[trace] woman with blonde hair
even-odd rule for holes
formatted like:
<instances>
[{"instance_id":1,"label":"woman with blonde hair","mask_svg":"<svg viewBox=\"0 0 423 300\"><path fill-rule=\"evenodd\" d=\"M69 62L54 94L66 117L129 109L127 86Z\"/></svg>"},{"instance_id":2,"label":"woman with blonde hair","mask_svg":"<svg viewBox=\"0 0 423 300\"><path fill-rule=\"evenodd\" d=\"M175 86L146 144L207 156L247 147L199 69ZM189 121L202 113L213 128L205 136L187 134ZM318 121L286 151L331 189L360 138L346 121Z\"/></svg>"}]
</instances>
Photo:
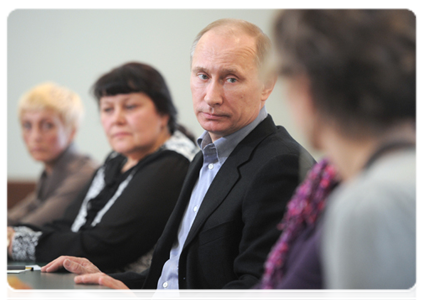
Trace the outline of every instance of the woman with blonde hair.
<instances>
[{"instance_id":1,"label":"woman with blonde hair","mask_svg":"<svg viewBox=\"0 0 423 300\"><path fill-rule=\"evenodd\" d=\"M69 203L78 195L90 179L98 164L88 156L78 152L73 142L83 114L83 106L80 98L75 92L51 82L47 82L36 86L23 95L19 103L18 111L22 132L23 139L32 158L42 163L44 168L35 190L8 211L8 225L14 225L20 223L26 223L34 225L41 225L61 217Z\"/></svg>"}]
</instances>

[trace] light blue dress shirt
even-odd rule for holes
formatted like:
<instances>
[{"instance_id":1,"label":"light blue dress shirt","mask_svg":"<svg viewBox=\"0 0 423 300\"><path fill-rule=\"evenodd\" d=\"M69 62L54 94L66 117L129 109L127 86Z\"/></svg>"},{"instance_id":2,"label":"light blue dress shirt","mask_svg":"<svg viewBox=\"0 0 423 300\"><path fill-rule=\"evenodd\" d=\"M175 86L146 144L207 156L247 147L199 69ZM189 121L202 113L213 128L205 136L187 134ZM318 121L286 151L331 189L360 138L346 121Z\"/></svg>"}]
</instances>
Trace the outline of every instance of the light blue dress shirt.
<instances>
[{"instance_id":1,"label":"light blue dress shirt","mask_svg":"<svg viewBox=\"0 0 423 300\"><path fill-rule=\"evenodd\" d=\"M178 237L173 246L170 252L170 257L164 265L158 282L157 289L179 289L178 278L178 270L179 260L185 241L206 193L218 171L235 148L253 129L267 117L267 112L264 106L255 120L246 126L234 133L225 137L220 138L213 143L207 130L196 140L203 153L203 165L200 171L198 180L193 189L190 200L178 231Z\"/></svg>"}]
</instances>

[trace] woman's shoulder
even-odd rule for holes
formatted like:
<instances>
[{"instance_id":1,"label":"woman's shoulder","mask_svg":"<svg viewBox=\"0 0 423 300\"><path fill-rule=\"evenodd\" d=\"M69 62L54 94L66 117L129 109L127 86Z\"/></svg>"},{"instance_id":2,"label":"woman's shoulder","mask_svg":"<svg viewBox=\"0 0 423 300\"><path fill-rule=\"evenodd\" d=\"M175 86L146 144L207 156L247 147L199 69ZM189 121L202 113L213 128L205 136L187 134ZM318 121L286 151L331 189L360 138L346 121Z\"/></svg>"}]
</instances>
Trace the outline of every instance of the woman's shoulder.
<instances>
[{"instance_id":1,"label":"woman's shoulder","mask_svg":"<svg viewBox=\"0 0 423 300\"><path fill-rule=\"evenodd\" d=\"M340 186L331 196L328 205L327 217L331 219L335 218L343 222L363 222L366 218L370 222L382 222L391 220L392 218L401 219L410 219L415 212L416 198L415 193L416 189L415 166L415 160L408 153L400 153L400 154L378 161L369 169L364 171L353 181Z\"/></svg>"},{"instance_id":2,"label":"woman's shoulder","mask_svg":"<svg viewBox=\"0 0 423 300\"><path fill-rule=\"evenodd\" d=\"M190 161L192 160L195 155L199 150L199 149L188 137L178 130L176 130L172 136L165 142L162 148L162 149L172 151L177 153L181 155Z\"/></svg>"},{"instance_id":3,"label":"woman's shoulder","mask_svg":"<svg viewBox=\"0 0 423 300\"><path fill-rule=\"evenodd\" d=\"M100 164L97 160L90 156L91 155L81 153L77 153L77 157L75 161L77 165L81 168L85 169L89 169L96 170L100 165Z\"/></svg>"},{"instance_id":4,"label":"woman's shoulder","mask_svg":"<svg viewBox=\"0 0 423 300\"><path fill-rule=\"evenodd\" d=\"M55 168L58 172L63 172L72 174L73 173L83 173L92 174L95 170L99 168L100 164L94 159L90 155L83 153L79 152L72 144L61 156L56 163Z\"/></svg>"}]
</instances>

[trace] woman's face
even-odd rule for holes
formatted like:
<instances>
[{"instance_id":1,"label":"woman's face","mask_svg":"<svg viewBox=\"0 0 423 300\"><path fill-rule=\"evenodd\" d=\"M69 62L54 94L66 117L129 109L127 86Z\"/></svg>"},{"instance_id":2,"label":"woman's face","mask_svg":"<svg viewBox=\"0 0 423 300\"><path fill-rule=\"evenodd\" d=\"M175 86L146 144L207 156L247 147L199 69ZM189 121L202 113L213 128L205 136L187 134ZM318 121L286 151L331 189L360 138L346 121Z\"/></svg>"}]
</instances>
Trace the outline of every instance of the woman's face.
<instances>
[{"instance_id":1,"label":"woman's face","mask_svg":"<svg viewBox=\"0 0 423 300\"><path fill-rule=\"evenodd\" d=\"M74 131L65 126L58 113L50 109L45 109L43 110L28 110L23 112L20 119L22 130L22 136L29 152L33 158L46 164L52 164L57 158L68 146L73 139Z\"/></svg>"},{"instance_id":2,"label":"woman's face","mask_svg":"<svg viewBox=\"0 0 423 300\"><path fill-rule=\"evenodd\" d=\"M305 75L293 78L285 78L284 82L287 95L288 103L289 108L295 122L306 138L308 143L315 149L321 150L320 138L323 133L323 120L320 116L313 105L309 82Z\"/></svg>"},{"instance_id":3,"label":"woman's face","mask_svg":"<svg viewBox=\"0 0 423 300\"><path fill-rule=\"evenodd\" d=\"M145 93L131 93L129 94L120 94L113 96L105 96L100 99L100 112L102 125L110 144L114 151L118 152L125 156L137 159L141 158L146 155L153 152L162 145L165 140L164 137L168 138L168 130L167 126L169 117L158 113L152 100Z\"/></svg>"}]
</instances>

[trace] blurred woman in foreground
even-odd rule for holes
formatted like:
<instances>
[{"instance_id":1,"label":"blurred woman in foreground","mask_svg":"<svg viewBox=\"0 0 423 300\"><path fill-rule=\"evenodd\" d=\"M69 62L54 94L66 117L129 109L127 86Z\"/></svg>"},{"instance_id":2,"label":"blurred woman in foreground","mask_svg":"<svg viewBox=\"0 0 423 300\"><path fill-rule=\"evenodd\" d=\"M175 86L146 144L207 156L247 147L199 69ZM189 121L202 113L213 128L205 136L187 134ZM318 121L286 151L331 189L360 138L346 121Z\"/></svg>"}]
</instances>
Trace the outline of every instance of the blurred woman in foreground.
<instances>
[{"instance_id":1,"label":"blurred woman in foreground","mask_svg":"<svg viewBox=\"0 0 423 300\"><path fill-rule=\"evenodd\" d=\"M51 261L61 255L81 256L87 258L104 270L115 271L132 270L141 271L149 266L152 250L164 227L178 197L189 164L196 151L194 143L179 130L180 126L176 123L176 111L165 81L158 71L147 65L135 62L125 64L100 77L94 85L94 94L98 101L102 126L113 150L107 158L103 166L98 169L86 191L71 204L62 219L37 228L31 227L14 227L8 252L13 260L45 262Z\"/></svg>"},{"instance_id":2,"label":"blurred woman in foreground","mask_svg":"<svg viewBox=\"0 0 423 300\"><path fill-rule=\"evenodd\" d=\"M416 282L416 160L415 144L416 92L416 64L415 17L411 11L403 10L286 10L278 16L275 26L276 45L280 61L279 72L286 85L288 101L296 120L312 146L324 152L328 158L317 164L308 179L316 185L304 183L291 203L281 227L286 229L270 254L260 288L404 289L411 288ZM332 191L338 179L342 182ZM330 194L324 214L326 198Z\"/></svg>"},{"instance_id":3,"label":"blurred woman in foreground","mask_svg":"<svg viewBox=\"0 0 423 300\"><path fill-rule=\"evenodd\" d=\"M8 225L15 225L19 223L26 223L39 226L56 219L60 218L71 201L79 194L89 181L98 164L89 157L78 152L73 142L80 124L83 113L83 106L79 96L74 92L66 88L53 83L45 83L36 86L26 93L20 100L18 110L23 139L32 158L42 163L44 169L37 183L36 190L25 197L8 211Z\"/></svg>"}]
</instances>

